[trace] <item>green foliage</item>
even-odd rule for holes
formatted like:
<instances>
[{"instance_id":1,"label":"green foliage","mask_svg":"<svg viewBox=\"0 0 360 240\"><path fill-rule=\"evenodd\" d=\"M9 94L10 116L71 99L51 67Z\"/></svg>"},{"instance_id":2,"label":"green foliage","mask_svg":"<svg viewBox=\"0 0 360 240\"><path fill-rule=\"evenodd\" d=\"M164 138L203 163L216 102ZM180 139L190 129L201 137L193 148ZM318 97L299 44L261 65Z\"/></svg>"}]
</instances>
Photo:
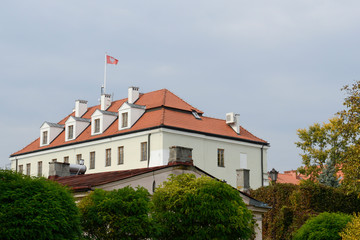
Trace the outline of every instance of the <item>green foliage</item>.
<instances>
[{"instance_id":1,"label":"green foliage","mask_svg":"<svg viewBox=\"0 0 360 240\"><path fill-rule=\"evenodd\" d=\"M268 204L274 208L263 215L263 233L264 239L291 239L292 233L302 226L309 218L323 212L336 212L340 211L347 214L351 214L354 212L360 212L360 200L356 193L347 194L340 188L334 188L314 183L310 181L304 181L301 185L285 184L274 184L270 186L264 187L251 191L251 196Z\"/></svg>"},{"instance_id":2,"label":"green foliage","mask_svg":"<svg viewBox=\"0 0 360 240\"><path fill-rule=\"evenodd\" d=\"M360 214L356 215L355 213L352 220L352 221L348 223L341 233L340 234L343 240L359 240L360 238Z\"/></svg>"},{"instance_id":3,"label":"green foliage","mask_svg":"<svg viewBox=\"0 0 360 240\"><path fill-rule=\"evenodd\" d=\"M309 219L295 234L293 240L340 240L341 238L339 234L349 221L351 221L351 215L340 213L333 213L323 212L317 216Z\"/></svg>"},{"instance_id":4,"label":"green foliage","mask_svg":"<svg viewBox=\"0 0 360 240\"><path fill-rule=\"evenodd\" d=\"M298 169L300 173L304 174L314 181L318 179L322 172L320 180L325 184L329 186L337 186L338 182L336 177L336 173L338 170L336 167L343 155L346 144L346 139L341 135L341 131L339 131L341 124L341 119L337 118L329 119L329 123L324 123L321 125L316 123L307 129L299 129L297 132L300 141L295 143L302 151L303 149L302 160L304 165ZM329 181L330 179L334 179L333 181Z\"/></svg>"},{"instance_id":5,"label":"green foliage","mask_svg":"<svg viewBox=\"0 0 360 240\"><path fill-rule=\"evenodd\" d=\"M238 191L234 189L229 185L207 177L196 178L194 174L184 174L176 176L171 176L168 181L158 188L156 190L153 196L153 214L154 220L158 222L161 227L159 239L248 239L253 235L254 223L251 211L247 209Z\"/></svg>"},{"instance_id":6,"label":"green foliage","mask_svg":"<svg viewBox=\"0 0 360 240\"><path fill-rule=\"evenodd\" d=\"M79 214L73 198L69 191L57 183L48 180L44 178L33 178L6 170L0 170L0 239L77 239L80 235Z\"/></svg>"},{"instance_id":7,"label":"green foliage","mask_svg":"<svg viewBox=\"0 0 360 240\"><path fill-rule=\"evenodd\" d=\"M138 187L136 190L128 186L119 190L107 191L97 189L86 197L79 203L79 207L81 214L81 222L84 232L85 232L84 237L91 239L146 239L152 236L155 231L154 226L149 216L150 206L150 195L146 189L142 187Z\"/></svg>"}]
</instances>

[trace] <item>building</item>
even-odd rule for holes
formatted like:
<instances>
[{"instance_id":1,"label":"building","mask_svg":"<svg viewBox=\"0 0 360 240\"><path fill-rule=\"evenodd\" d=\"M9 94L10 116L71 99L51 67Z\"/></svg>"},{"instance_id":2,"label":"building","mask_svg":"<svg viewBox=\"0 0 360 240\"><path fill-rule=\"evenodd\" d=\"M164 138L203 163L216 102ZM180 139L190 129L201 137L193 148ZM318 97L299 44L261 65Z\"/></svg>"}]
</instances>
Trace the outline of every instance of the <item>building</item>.
<instances>
[{"instance_id":1,"label":"building","mask_svg":"<svg viewBox=\"0 0 360 240\"><path fill-rule=\"evenodd\" d=\"M268 184L267 169L267 151L270 143L253 135L241 126L239 115L232 113L224 114L227 120L206 117L202 111L192 106L168 90L164 89L142 94L137 87L129 87L128 92L128 97L117 101L111 101L111 95L101 94L100 105L87 107L87 101L77 99L73 112L57 123L44 122L41 126L39 137L24 148L10 155L12 169L29 175L48 177L49 169L49 162L62 162L76 164L83 160L87 168L87 173L96 173L119 170L135 169L167 165L170 146L181 146L193 149L194 165L220 179L225 180L233 186L237 186L237 175L242 175L241 189L256 188Z\"/></svg>"},{"instance_id":2,"label":"building","mask_svg":"<svg viewBox=\"0 0 360 240\"><path fill-rule=\"evenodd\" d=\"M155 188L161 184L169 178L170 174L177 175L187 173L193 174L197 177L206 176L217 179L216 178L203 170L193 165L191 149L177 146L170 147L169 161L167 165L137 169L117 171L111 171L91 174L68 176L62 176L65 172L69 172L69 163L51 162L51 169L58 169L60 172L52 171L53 176L49 176L49 178L71 188L73 191L75 199L78 201L95 189L98 188L108 191L122 188L128 186L136 187L141 186L147 189L151 195L154 193ZM262 214L266 213L271 208L264 203L255 199L243 192L239 191L239 193L247 207L253 214L256 224L255 228L256 236L256 240L262 240ZM54 167L58 164L58 168Z\"/></svg>"}]
</instances>

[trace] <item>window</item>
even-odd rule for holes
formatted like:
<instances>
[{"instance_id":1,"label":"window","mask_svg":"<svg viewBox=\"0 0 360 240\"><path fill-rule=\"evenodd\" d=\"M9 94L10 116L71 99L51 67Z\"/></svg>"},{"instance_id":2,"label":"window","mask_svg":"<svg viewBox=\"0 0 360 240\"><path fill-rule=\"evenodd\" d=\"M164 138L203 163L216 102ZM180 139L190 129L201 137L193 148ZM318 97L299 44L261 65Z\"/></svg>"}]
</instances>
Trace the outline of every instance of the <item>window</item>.
<instances>
[{"instance_id":1,"label":"window","mask_svg":"<svg viewBox=\"0 0 360 240\"><path fill-rule=\"evenodd\" d=\"M94 169L95 167L95 152L90 152L90 169Z\"/></svg>"},{"instance_id":2,"label":"window","mask_svg":"<svg viewBox=\"0 0 360 240\"><path fill-rule=\"evenodd\" d=\"M56 159L52 159L52 162L57 162L57 159L55 158Z\"/></svg>"},{"instance_id":3,"label":"window","mask_svg":"<svg viewBox=\"0 0 360 240\"><path fill-rule=\"evenodd\" d=\"M95 126L94 133L99 133L100 131L100 119L98 118L99 119L95 119L94 122Z\"/></svg>"},{"instance_id":4,"label":"window","mask_svg":"<svg viewBox=\"0 0 360 240\"><path fill-rule=\"evenodd\" d=\"M125 147L121 146L119 147L118 148L118 165L123 164L124 162L124 148Z\"/></svg>"},{"instance_id":5,"label":"window","mask_svg":"<svg viewBox=\"0 0 360 240\"><path fill-rule=\"evenodd\" d=\"M76 163L79 164L80 164L80 160L82 159L82 154L77 154L76 157Z\"/></svg>"},{"instance_id":6,"label":"window","mask_svg":"<svg viewBox=\"0 0 360 240\"><path fill-rule=\"evenodd\" d=\"M43 145L47 144L48 140L48 131L45 131L41 134L43 134L42 143Z\"/></svg>"},{"instance_id":7,"label":"window","mask_svg":"<svg viewBox=\"0 0 360 240\"><path fill-rule=\"evenodd\" d=\"M69 156L65 156L64 159L64 163L69 163Z\"/></svg>"},{"instance_id":8,"label":"window","mask_svg":"<svg viewBox=\"0 0 360 240\"><path fill-rule=\"evenodd\" d=\"M106 161L105 166L111 166L111 149L106 149Z\"/></svg>"},{"instance_id":9,"label":"window","mask_svg":"<svg viewBox=\"0 0 360 240\"><path fill-rule=\"evenodd\" d=\"M73 133L74 127L73 125L69 125L68 128L68 137L69 141L71 139L73 139L74 135Z\"/></svg>"},{"instance_id":10,"label":"window","mask_svg":"<svg viewBox=\"0 0 360 240\"><path fill-rule=\"evenodd\" d=\"M23 165L19 165L19 167L18 172L22 174L23 174Z\"/></svg>"},{"instance_id":11,"label":"window","mask_svg":"<svg viewBox=\"0 0 360 240\"><path fill-rule=\"evenodd\" d=\"M224 167L224 149L218 149L218 157L217 155L218 162L218 166L220 167Z\"/></svg>"},{"instance_id":12,"label":"window","mask_svg":"<svg viewBox=\"0 0 360 240\"><path fill-rule=\"evenodd\" d=\"M38 164L38 177L41 177L42 175L42 161L39 161Z\"/></svg>"},{"instance_id":13,"label":"window","mask_svg":"<svg viewBox=\"0 0 360 240\"><path fill-rule=\"evenodd\" d=\"M126 113L122 113L122 128L124 128L128 126L128 112L124 112Z\"/></svg>"},{"instance_id":14,"label":"window","mask_svg":"<svg viewBox=\"0 0 360 240\"><path fill-rule=\"evenodd\" d=\"M26 175L30 176L31 166L31 165L29 162L26 166Z\"/></svg>"},{"instance_id":15,"label":"window","mask_svg":"<svg viewBox=\"0 0 360 240\"><path fill-rule=\"evenodd\" d=\"M142 142L141 145L141 161L143 161L147 160L147 142Z\"/></svg>"}]
</instances>

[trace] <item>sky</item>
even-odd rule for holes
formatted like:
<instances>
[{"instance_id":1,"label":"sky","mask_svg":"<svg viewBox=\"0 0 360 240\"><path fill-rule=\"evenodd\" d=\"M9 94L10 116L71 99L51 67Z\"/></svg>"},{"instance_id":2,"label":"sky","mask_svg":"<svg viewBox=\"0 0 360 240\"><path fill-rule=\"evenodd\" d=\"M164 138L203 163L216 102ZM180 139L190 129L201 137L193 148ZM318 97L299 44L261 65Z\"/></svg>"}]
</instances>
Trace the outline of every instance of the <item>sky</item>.
<instances>
[{"instance_id":1,"label":"sky","mask_svg":"<svg viewBox=\"0 0 360 240\"><path fill-rule=\"evenodd\" d=\"M293 142L298 141L297 129L308 127L316 122L325 122L343 108L342 103L345 96L340 88L360 79L360 1L310 0L261 0L257 1L239 0L151 0L131 0L97 1L93 0L61 1L34 0L30 1L3 0L0 12L0 70L1 82L0 105L1 109L0 126L0 167L5 168L9 163L9 155L21 149L39 137L40 127L44 121L58 122L73 111L76 99L88 100L88 106L97 105L104 74L104 56L105 52L119 60L118 65L107 65L107 92L114 94L114 100L126 98L128 86L138 86L144 93L164 88L168 89L195 107L203 111L206 116L225 119L225 114L231 112L240 113L240 124L255 135L269 142L271 146L268 152L268 170L274 168L281 171L295 169L301 166L300 151Z\"/></svg>"}]
</instances>

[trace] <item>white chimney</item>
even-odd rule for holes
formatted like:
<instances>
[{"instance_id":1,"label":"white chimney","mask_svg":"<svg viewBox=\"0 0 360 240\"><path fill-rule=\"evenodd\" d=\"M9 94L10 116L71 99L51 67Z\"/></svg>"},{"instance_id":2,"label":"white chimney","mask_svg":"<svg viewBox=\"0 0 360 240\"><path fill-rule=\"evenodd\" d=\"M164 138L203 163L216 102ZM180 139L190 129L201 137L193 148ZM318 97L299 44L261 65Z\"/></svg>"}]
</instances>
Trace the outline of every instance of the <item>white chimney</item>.
<instances>
[{"instance_id":1,"label":"white chimney","mask_svg":"<svg viewBox=\"0 0 360 240\"><path fill-rule=\"evenodd\" d=\"M87 101L83 100L76 100L75 105L75 117L81 117L87 110Z\"/></svg>"},{"instance_id":2,"label":"white chimney","mask_svg":"<svg viewBox=\"0 0 360 240\"><path fill-rule=\"evenodd\" d=\"M105 111L106 110L110 107L111 103L111 94L102 94L101 97L100 101L101 109L101 110Z\"/></svg>"},{"instance_id":3,"label":"white chimney","mask_svg":"<svg viewBox=\"0 0 360 240\"><path fill-rule=\"evenodd\" d=\"M129 87L128 90L128 103L133 104L139 97L139 87Z\"/></svg>"},{"instance_id":4,"label":"white chimney","mask_svg":"<svg viewBox=\"0 0 360 240\"><path fill-rule=\"evenodd\" d=\"M233 112L231 113L227 113L226 116L226 124L227 124L231 127L232 127L234 131L238 134L240 134L240 115L238 114L234 114Z\"/></svg>"}]
</instances>

